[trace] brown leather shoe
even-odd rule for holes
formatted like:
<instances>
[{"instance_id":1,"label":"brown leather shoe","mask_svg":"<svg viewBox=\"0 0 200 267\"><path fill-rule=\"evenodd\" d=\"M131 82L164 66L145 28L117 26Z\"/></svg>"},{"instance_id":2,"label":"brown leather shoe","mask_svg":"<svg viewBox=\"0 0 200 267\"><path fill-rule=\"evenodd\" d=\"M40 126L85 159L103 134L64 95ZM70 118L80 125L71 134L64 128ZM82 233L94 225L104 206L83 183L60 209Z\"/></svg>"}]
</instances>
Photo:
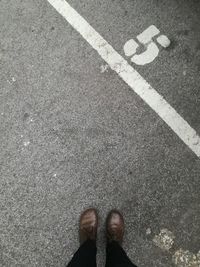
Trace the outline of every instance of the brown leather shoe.
<instances>
[{"instance_id":1,"label":"brown leather shoe","mask_svg":"<svg viewBox=\"0 0 200 267\"><path fill-rule=\"evenodd\" d=\"M97 210L92 208L90 209L88 209L83 212L80 218L79 229L79 234L80 244L82 244L89 239L95 241L96 243L97 235L98 219Z\"/></svg>"},{"instance_id":2,"label":"brown leather shoe","mask_svg":"<svg viewBox=\"0 0 200 267\"><path fill-rule=\"evenodd\" d=\"M125 228L124 224L124 220L122 214L117 210L113 210L108 214L106 222L106 228L107 242L117 241L120 245L122 243L124 234L124 228Z\"/></svg>"}]
</instances>

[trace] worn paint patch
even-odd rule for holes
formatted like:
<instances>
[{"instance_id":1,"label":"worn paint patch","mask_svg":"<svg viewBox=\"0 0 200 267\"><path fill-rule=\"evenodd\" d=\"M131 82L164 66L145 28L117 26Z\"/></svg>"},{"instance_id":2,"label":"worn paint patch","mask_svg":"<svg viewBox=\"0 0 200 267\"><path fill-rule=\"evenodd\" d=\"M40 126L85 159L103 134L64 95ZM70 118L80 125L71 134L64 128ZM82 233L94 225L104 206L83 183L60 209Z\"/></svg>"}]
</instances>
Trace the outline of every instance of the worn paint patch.
<instances>
[{"instance_id":1,"label":"worn paint patch","mask_svg":"<svg viewBox=\"0 0 200 267\"><path fill-rule=\"evenodd\" d=\"M150 235L151 233L151 228L147 228L146 231L146 235Z\"/></svg>"},{"instance_id":2,"label":"worn paint patch","mask_svg":"<svg viewBox=\"0 0 200 267\"><path fill-rule=\"evenodd\" d=\"M174 264L178 267L200 267L200 251L196 254L193 253L187 250L180 249L178 250L177 250L173 256L173 260Z\"/></svg>"},{"instance_id":3,"label":"worn paint patch","mask_svg":"<svg viewBox=\"0 0 200 267\"><path fill-rule=\"evenodd\" d=\"M181 248L180 248L173 254L172 259L173 262L176 267L200 267L200 251L196 254L191 252L188 250L184 250ZM166 251L169 251L172 247L174 243L175 237L173 233L167 229L162 229L158 235L156 235L153 239L153 243L154 241L155 245L162 249Z\"/></svg>"},{"instance_id":4,"label":"worn paint patch","mask_svg":"<svg viewBox=\"0 0 200 267\"><path fill-rule=\"evenodd\" d=\"M153 242L156 243L154 244L164 250L168 250L173 246L175 237L173 233L167 229L161 229L160 233L153 238Z\"/></svg>"},{"instance_id":5,"label":"worn paint patch","mask_svg":"<svg viewBox=\"0 0 200 267\"><path fill-rule=\"evenodd\" d=\"M25 147L29 146L30 142L31 141L24 141L24 143L23 143Z\"/></svg>"},{"instance_id":6,"label":"worn paint patch","mask_svg":"<svg viewBox=\"0 0 200 267\"><path fill-rule=\"evenodd\" d=\"M101 65L100 69L101 71L101 73L108 72L109 67L106 63L105 65Z\"/></svg>"}]
</instances>

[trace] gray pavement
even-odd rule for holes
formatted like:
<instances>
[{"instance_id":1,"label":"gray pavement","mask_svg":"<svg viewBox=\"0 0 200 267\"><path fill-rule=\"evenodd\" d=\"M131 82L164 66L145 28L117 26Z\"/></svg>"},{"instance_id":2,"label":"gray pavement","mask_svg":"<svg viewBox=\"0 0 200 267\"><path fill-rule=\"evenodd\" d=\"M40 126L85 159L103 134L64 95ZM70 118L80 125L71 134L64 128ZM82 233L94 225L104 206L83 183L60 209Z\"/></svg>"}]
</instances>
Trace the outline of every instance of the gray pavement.
<instances>
[{"instance_id":1,"label":"gray pavement","mask_svg":"<svg viewBox=\"0 0 200 267\"><path fill-rule=\"evenodd\" d=\"M164 267L174 266L173 255L181 248L195 254L200 250L200 160L150 108L110 69L102 73L101 68L105 63L77 32L44 0L18 0L12 1L0 0L0 65L1 79L0 104L0 267L23 266L65 266L78 247L77 224L80 212L88 206L98 207L101 220L99 240L98 265L102 267L105 259L103 228L106 213L113 208L119 208L124 214L127 226L124 247L132 260L139 267L147 266ZM153 23L172 40L171 46L162 52L153 63L143 66L134 66L139 72L190 124L200 135L200 27L200 1L139 1L123 0L107 1L69 0L70 4L123 56L123 44ZM168 251L154 241L161 230L166 228L175 235L173 247ZM177 267L190 267L181 264Z\"/></svg>"}]
</instances>

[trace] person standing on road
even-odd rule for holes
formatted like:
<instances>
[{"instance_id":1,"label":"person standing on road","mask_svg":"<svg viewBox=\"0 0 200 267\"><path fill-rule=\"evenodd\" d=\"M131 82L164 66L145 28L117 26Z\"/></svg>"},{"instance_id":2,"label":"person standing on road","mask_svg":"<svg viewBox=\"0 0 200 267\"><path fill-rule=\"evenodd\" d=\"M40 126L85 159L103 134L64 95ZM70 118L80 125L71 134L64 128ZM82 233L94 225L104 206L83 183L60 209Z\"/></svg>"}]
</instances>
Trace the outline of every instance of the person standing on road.
<instances>
[{"instance_id":1,"label":"person standing on road","mask_svg":"<svg viewBox=\"0 0 200 267\"><path fill-rule=\"evenodd\" d=\"M73 257L71 261L67 267L96 267L96 257L97 249L96 245L98 222L98 217L96 209L86 209L82 214L80 218L79 229L80 247ZM116 210L112 210L107 216L106 225L106 236L107 240L106 257L106 267L137 267L130 260L123 249L121 245L123 240L124 232L124 221L123 217L120 212Z\"/></svg>"}]
</instances>

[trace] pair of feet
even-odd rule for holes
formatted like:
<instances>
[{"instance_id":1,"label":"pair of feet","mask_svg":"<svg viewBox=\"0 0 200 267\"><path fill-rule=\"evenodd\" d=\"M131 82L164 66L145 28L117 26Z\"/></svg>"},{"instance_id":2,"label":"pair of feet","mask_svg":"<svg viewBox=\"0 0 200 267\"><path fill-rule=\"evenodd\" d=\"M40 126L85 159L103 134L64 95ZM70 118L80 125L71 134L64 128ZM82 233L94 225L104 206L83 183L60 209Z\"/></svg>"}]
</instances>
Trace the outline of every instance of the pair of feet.
<instances>
[{"instance_id":1,"label":"pair of feet","mask_svg":"<svg viewBox=\"0 0 200 267\"><path fill-rule=\"evenodd\" d=\"M88 209L83 212L80 218L79 228L79 232L80 244L82 244L89 239L90 240L92 240L96 242L97 237L98 219L98 214L96 209L90 208L92 209ZM114 241L119 242L117 243L121 244L123 240L124 230L124 220L122 214L117 210L112 210L108 215L106 221L106 235L107 241L108 243Z\"/></svg>"}]
</instances>

